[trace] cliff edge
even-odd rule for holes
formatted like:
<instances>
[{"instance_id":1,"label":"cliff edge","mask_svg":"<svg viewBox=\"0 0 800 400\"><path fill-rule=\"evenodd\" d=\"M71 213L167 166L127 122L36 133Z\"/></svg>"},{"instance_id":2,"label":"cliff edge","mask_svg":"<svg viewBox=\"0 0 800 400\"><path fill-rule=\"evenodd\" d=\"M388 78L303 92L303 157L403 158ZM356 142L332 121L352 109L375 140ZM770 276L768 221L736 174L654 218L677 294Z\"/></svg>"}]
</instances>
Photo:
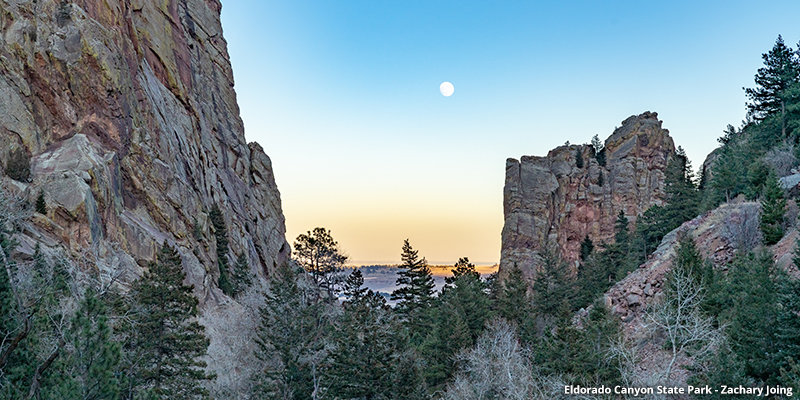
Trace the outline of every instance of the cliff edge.
<instances>
[{"instance_id":1,"label":"cliff edge","mask_svg":"<svg viewBox=\"0 0 800 400\"><path fill-rule=\"evenodd\" d=\"M253 273L263 280L290 255L278 191L269 158L257 143L246 143L233 85L233 76L220 21L221 3L217 0L168 0L157 2L137 0L1 1L0 6L0 164L7 166L14 155L23 154L30 163L30 175L10 177L0 168L3 189L8 196L25 198L31 205L42 192L47 205L45 214L35 214L24 222L16 257L30 256L37 243L48 249L66 249L84 268L93 270L101 282L120 281L123 285L136 279L164 241L178 248L189 283L193 284L205 319L214 308L237 307L217 286L218 275L213 228L208 218L211 207L218 203L227 224L231 260L244 252ZM213 346L225 333L212 327L208 331Z\"/></svg>"},{"instance_id":2,"label":"cliff edge","mask_svg":"<svg viewBox=\"0 0 800 400\"><path fill-rule=\"evenodd\" d=\"M506 178L504 190L504 223L502 238L500 271L504 271L517 264L529 278L535 274L539 250L548 243L556 243L563 257L574 265L579 257L580 243L587 235L596 243L613 241L615 220L622 210L631 223L652 205L661 204L664 193L664 173L669 159L676 150L673 141L655 112L647 112L627 118L606 141L601 155L590 145L564 145L550 151L546 157L524 156L519 160L508 159L506 165ZM606 165L600 165L604 156Z\"/></svg>"}]
</instances>

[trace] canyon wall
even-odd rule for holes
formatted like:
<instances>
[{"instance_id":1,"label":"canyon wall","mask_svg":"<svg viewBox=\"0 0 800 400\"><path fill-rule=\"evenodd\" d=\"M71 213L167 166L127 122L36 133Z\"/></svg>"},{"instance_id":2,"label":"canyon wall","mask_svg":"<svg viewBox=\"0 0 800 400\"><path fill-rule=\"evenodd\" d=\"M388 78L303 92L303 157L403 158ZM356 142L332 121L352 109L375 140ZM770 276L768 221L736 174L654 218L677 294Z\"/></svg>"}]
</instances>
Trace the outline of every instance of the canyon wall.
<instances>
[{"instance_id":1,"label":"canyon wall","mask_svg":"<svg viewBox=\"0 0 800 400\"><path fill-rule=\"evenodd\" d=\"M502 238L500 270L505 272L516 263L529 278L535 274L539 250L546 245L557 245L563 257L574 265L579 257L580 243L587 235L596 243L613 241L614 225L620 211L624 212L631 223L652 205L661 204L664 193L664 173L669 159L676 150L673 141L654 112L646 112L640 115L627 118L605 142L605 167L599 164L593 145L564 145L550 151L546 157L529 156L507 160L504 193L504 223Z\"/></svg>"},{"instance_id":2,"label":"canyon wall","mask_svg":"<svg viewBox=\"0 0 800 400\"><path fill-rule=\"evenodd\" d=\"M103 284L115 280L125 285L138 277L164 241L178 248L188 280L194 287L204 316L238 305L219 290L214 237L208 214L213 204L218 204L226 220L232 260L244 252L253 271L263 282L276 267L290 256L279 195L269 158L258 143L246 143L234 89L233 75L220 20L221 5L218 0L117 0L31 1L1 0L0 5L0 162L5 168L20 151L30 160L30 176L9 176L0 168L3 192L32 204L41 192L48 203L46 214L33 213L23 224L16 256L23 259L31 255L37 243L50 251L64 251L83 268L91 270ZM209 328L212 345L227 333Z\"/></svg>"}]
</instances>

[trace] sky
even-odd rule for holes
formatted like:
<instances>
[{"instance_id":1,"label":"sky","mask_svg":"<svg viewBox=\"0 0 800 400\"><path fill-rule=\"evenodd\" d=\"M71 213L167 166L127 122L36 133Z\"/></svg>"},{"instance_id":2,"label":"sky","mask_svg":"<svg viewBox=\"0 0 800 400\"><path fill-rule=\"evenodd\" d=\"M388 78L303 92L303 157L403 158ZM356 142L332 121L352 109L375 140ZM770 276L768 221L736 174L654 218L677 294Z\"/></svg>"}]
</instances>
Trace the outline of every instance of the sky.
<instances>
[{"instance_id":1,"label":"sky","mask_svg":"<svg viewBox=\"0 0 800 400\"><path fill-rule=\"evenodd\" d=\"M223 0L222 21L234 72L235 86L247 140L259 142L271 159L282 202L289 244L300 234L321 226L328 229L354 264L398 263L405 238L432 264L454 264L460 256L482 265L499 262L503 216L503 191L506 158L545 154L565 142L588 143L595 134L605 140L625 118L647 111L656 111L678 146L682 145L694 166L699 167L728 123L738 127L745 116L744 87L753 87L753 77L779 34L795 49L800 37L796 16L800 14L800 1L529 1L369 0L323 1ZM440 95L439 84L450 81L456 90L450 98Z\"/></svg>"}]
</instances>

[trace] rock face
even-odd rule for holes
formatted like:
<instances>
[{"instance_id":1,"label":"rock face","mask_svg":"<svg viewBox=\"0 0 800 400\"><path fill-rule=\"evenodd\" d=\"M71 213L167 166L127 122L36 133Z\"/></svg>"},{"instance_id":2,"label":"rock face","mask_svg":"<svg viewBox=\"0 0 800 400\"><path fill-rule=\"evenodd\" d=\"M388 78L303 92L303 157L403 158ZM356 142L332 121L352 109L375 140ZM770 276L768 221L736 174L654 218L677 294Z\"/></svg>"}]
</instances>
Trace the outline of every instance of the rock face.
<instances>
[{"instance_id":1,"label":"rock face","mask_svg":"<svg viewBox=\"0 0 800 400\"><path fill-rule=\"evenodd\" d=\"M759 204L752 202L727 203L692 220L685 223L665 236L658 247L644 264L621 280L606 292L605 297L606 305L625 322L630 322L641 315L640 311L646 306L656 301L661 295L665 277L672 268L673 262L677 255L679 232L685 231L694 240L698 250L703 258L711 261L718 268L725 270L736 254L745 253L757 247L761 242L761 235L759 227ZM790 251L776 251L776 260L792 255ZM781 243L788 242L791 235L787 235ZM788 270L789 266L784 262L781 266Z\"/></svg>"},{"instance_id":2,"label":"rock face","mask_svg":"<svg viewBox=\"0 0 800 400\"><path fill-rule=\"evenodd\" d=\"M534 274L539 250L548 243L557 243L565 260L575 263L578 259L581 242L587 234L594 242L611 241L614 235L614 224L621 209L632 223L652 205L661 203L664 192L664 172L669 158L675 151L674 143L655 113L646 112L640 115L628 117L605 142L606 166L599 165L592 145L565 145L550 151L546 157L524 156L519 160L508 159L506 165L506 178L504 190L504 211L505 223L503 227L500 271L507 270L515 263L530 277ZM579 167L578 153L584 165Z\"/></svg>"},{"instance_id":3,"label":"rock face","mask_svg":"<svg viewBox=\"0 0 800 400\"><path fill-rule=\"evenodd\" d=\"M0 160L5 167L11 153L22 149L31 159L31 179L20 183L0 174L5 190L33 201L42 190L48 203L47 214L33 217L20 238L19 252L31 252L36 242L69 249L74 254L92 252L102 279L129 282L141 274L144 262L154 259L158 247L165 241L177 247L182 256L188 282L194 285L204 311L230 303L217 286L218 275L212 227L207 218L211 206L218 202L227 223L232 257L245 253L253 272L263 279L289 256L280 199L268 157L257 143L246 144L233 85L233 76L220 21L221 3L217 0L168 0L162 1L122 0L26 1L0 0Z\"/></svg>"}]
</instances>

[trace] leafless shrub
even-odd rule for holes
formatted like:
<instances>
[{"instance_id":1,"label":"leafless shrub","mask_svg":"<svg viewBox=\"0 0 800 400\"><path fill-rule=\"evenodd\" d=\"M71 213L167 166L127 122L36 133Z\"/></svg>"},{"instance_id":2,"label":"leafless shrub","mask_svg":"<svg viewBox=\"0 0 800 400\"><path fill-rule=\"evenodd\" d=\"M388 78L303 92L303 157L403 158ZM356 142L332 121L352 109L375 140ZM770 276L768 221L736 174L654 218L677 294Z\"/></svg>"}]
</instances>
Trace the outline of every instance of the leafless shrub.
<instances>
[{"instance_id":1,"label":"leafless shrub","mask_svg":"<svg viewBox=\"0 0 800 400\"><path fill-rule=\"evenodd\" d=\"M657 379L660 383L669 383L672 378L672 372L678 357L686 355L690 349L693 357L700 357L714 350L722 338L721 332L713 327L712 319L703 315L700 310L700 305L704 297L703 288L695 283L694 279L689 272L682 269L676 269L671 276L671 290L666 291L663 303L653 305L645 310L643 329L652 337L659 335L665 337L667 350L669 354L669 363Z\"/></svg>"},{"instance_id":2,"label":"leafless shrub","mask_svg":"<svg viewBox=\"0 0 800 400\"><path fill-rule=\"evenodd\" d=\"M260 362L255 355L256 348L255 335L260 319L258 309L264 305L264 294L265 288L257 283L239 296L237 304L229 303L217 308L206 311L200 322L204 325L212 340L208 349L208 370L217 374L217 378L210 382L210 390L213 398L237 400L243 400L250 399L253 391L254 374L259 370Z\"/></svg>"},{"instance_id":3,"label":"leafless shrub","mask_svg":"<svg viewBox=\"0 0 800 400\"><path fill-rule=\"evenodd\" d=\"M725 220L719 222L724 225L722 236L727 239L730 244L741 252L751 251L761 243L761 231L759 225L759 206L755 203L750 203L737 206L736 210L725 216Z\"/></svg>"},{"instance_id":4,"label":"leafless shrub","mask_svg":"<svg viewBox=\"0 0 800 400\"><path fill-rule=\"evenodd\" d=\"M461 368L453 383L449 385L442 397L443 400L467 400L502 399L506 400L541 399L555 399L565 397L564 389L567 384L563 377L543 375L529 362L527 351L519 343L514 325L502 319L498 319L491 322L474 347L459 356ZM590 399L594 398L578 395L569 395L569 399Z\"/></svg>"},{"instance_id":5,"label":"leafless shrub","mask_svg":"<svg viewBox=\"0 0 800 400\"><path fill-rule=\"evenodd\" d=\"M798 165L798 161L794 154L794 145L789 145L777 147L770 150L764 157L764 162L774 170L778 177L786 176L791 174L791 169Z\"/></svg>"}]
</instances>

